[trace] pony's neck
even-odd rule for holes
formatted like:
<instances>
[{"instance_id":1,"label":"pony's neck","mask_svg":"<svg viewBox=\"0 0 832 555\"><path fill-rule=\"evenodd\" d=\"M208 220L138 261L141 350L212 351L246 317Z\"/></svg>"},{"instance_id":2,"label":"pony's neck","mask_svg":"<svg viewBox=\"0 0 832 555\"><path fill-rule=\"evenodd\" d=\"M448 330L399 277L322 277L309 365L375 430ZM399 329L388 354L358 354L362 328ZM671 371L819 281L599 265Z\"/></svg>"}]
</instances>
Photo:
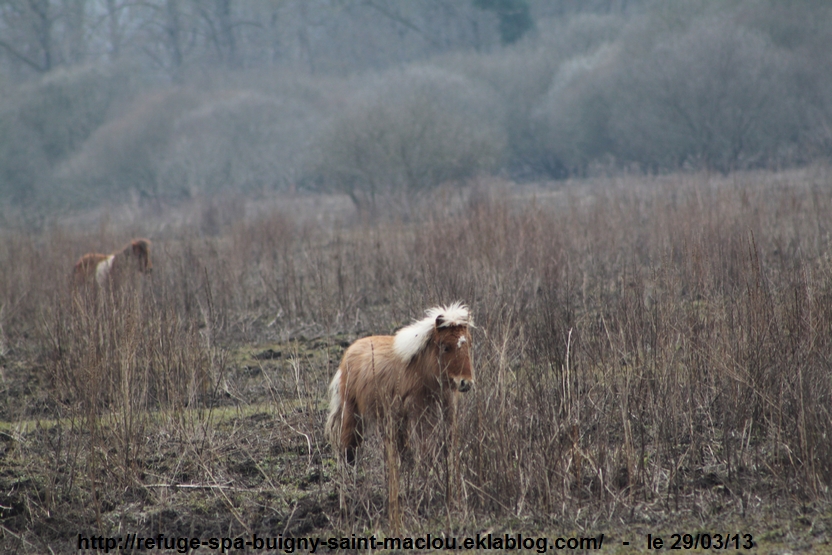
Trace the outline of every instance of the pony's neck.
<instances>
[{"instance_id":1,"label":"pony's neck","mask_svg":"<svg viewBox=\"0 0 832 555\"><path fill-rule=\"evenodd\" d=\"M424 348L409 362L407 372L418 374L419 378L418 383L420 383L425 390L437 390L441 388L441 382L439 377L439 373L436 343L434 338L430 338Z\"/></svg>"}]
</instances>

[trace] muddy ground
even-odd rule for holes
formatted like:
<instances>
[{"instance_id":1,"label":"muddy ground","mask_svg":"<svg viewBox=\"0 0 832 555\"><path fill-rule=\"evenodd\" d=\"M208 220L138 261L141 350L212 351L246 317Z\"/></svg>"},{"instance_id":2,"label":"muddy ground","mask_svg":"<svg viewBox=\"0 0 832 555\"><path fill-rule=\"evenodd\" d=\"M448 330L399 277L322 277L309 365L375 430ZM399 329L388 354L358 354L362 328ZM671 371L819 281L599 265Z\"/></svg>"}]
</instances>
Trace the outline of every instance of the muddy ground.
<instances>
[{"instance_id":1,"label":"muddy ground","mask_svg":"<svg viewBox=\"0 0 832 555\"><path fill-rule=\"evenodd\" d=\"M117 447L95 459L83 450L102 448L90 436L102 432L69 412L51 397L39 359L11 349L1 359L3 385L0 397L0 551L7 553L77 553L79 538L107 537L128 538L130 533L145 537L232 538L347 537L392 535L386 516L386 482L373 457L352 478L365 491L360 497L361 506L346 515L339 510L340 481L334 458L321 433L326 415L325 386L344 349L356 336L307 337L302 334L288 341L224 346L227 357L226 374L205 408L155 415L144 423L144 444L135 457L121 464L107 458L119 456ZM573 515L521 514L478 514L423 515L405 512L403 536L443 535L465 537L514 535L560 537L605 537L602 551L613 553L645 552L649 538L663 538L664 549L689 545L685 532L715 541L716 535L740 535L731 540L745 552L772 553L832 553L832 510L824 506L750 498L743 507L733 505L718 478L704 476L698 491L648 503L633 502L628 518L608 518L607 507L590 501ZM713 499L726 499L724 510L715 514ZM753 549L746 551L744 533L753 535ZM210 544L193 552L218 552ZM109 426L105 418L97 426Z\"/></svg>"}]
</instances>

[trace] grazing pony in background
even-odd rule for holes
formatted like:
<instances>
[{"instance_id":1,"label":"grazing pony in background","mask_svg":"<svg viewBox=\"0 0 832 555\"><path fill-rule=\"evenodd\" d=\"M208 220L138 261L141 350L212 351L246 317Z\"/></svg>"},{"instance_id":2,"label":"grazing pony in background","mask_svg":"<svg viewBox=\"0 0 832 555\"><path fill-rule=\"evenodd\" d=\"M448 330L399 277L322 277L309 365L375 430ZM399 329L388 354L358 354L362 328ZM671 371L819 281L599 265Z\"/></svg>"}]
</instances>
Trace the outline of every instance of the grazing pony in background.
<instances>
[{"instance_id":1,"label":"grazing pony in background","mask_svg":"<svg viewBox=\"0 0 832 555\"><path fill-rule=\"evenodd\" d=\"M440 407L444 417L449 417L459 392L467 392L473 384L470 330L473 325L467 306L457 302L446 307L435 307L426 311L427 317L400 330L393 336L372 336L357 340L345 352L339 367L329 387L330 407L326 430L329 439L340 459L344 455L348 463L353 463L356 449L361 442L364 428L373 423L380 423L389 418L394 424L398 450L400 454L406 449L410 424L420 422L432 408Z\"/></svg>"},{"instance_id":2,"label":"grazing pony in background","mask_svg":"<svg viewBox=\"0 0 832 555\"><path fill-rule=\"evenodd\" d=\"M100 287L104 287L117 281L128 272L136 271L143 274L152 272L152 264L150 260L150 240L140 238L133 240L121 251L108 255L96 253L89 253L82 256L74 266L74 278L77 285L91 283L93 277Z\"/></svg>"}]
</instances>

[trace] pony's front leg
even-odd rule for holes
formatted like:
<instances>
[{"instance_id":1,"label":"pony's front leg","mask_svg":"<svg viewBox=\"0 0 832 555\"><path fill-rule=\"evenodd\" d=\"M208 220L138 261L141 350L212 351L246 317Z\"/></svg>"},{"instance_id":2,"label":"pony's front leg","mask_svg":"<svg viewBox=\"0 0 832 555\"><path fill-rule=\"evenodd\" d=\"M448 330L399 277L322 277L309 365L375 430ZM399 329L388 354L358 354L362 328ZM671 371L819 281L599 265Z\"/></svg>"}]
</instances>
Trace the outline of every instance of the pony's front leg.
<instances>
[{"instance_id":1,"label":"pony's front leg","mask_svg":"<svg viewBox=\"0 0 832 555\"><path fill-rule=\"evenodd\" d=\"M397 419L396 436L396 443L397 451L402 462L412 463L412 456L409 439L410 433L410 421L406 414Z\"/></svg>"},{"instance_id":2,"label":"pony's front leg","mask_svg":"<svg viewBox=\"0 0 832 555\"><path fill-rule=\"evenodd\" d=\"M459 460L459 455L458 402L458 395L454 392L450 392L443 403L444 429L445 440L443 444L443 450L446 463L446 497L453 508L458 506L461 481L461 476Z\"/></svg>"},{"instance_id":3,"label":"pony's front leg","mask_svg":"<svg viewBox=\"0 0 832 555\"><path fill-rule=\"evenodd\" d=\"M400 465L402 457L402 418L394 411L388 411L386 419L382 422L383 430L383 439L388 485L388 520L393 534L398 534L402 525L402 515L399 498L400 488Z\"/></svg>"}]
</instances>

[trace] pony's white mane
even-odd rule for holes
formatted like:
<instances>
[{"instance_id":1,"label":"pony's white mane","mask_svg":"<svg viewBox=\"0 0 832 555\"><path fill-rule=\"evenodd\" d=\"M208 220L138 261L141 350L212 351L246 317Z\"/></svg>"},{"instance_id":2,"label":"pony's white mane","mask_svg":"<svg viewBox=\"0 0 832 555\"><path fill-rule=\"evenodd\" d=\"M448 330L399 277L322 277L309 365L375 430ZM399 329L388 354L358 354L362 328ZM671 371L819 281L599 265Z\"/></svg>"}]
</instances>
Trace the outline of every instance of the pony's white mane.
<instances>
[{"instance_id":1,"label":"pony's white mane","mask_svg":"<svg viewBox=\"0 0 832 555\"><path fill-rule=\"evenodd\" d=\"M115 259L115 255L109 255L107 258L98 263L96 267L96 280L99 285L103 287L106 283L113 265Z\"/></svg>"},{"instance_id":2,"label":"pony's white mane","mask_svg":"<svg viewBox=\"0 0 832 555\"><path fill-rule=\"evenodd\" d=\"M443 323L439 327L447 327L464 325L472 326L469 310L467 306L459 302L455 302L448 306L442 307L438 306L426 310L426 317L399 330L395 335L393 343L393 351L401 360L408 362L426 346L436 323L437 317L442 316Z\"/></svg>"}]
</instances>

